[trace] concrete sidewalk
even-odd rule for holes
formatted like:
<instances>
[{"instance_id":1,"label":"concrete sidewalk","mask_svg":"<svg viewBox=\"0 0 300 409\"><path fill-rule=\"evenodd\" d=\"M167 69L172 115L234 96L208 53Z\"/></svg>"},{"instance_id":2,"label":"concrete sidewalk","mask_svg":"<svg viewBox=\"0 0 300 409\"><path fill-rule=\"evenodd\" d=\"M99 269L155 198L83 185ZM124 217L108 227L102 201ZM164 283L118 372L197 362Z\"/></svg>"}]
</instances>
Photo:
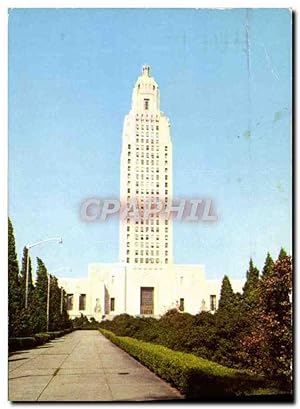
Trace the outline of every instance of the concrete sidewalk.
<instances>
[{"instance_id":1,"label":"concrete sidewalk","mask_svg":"<svg viewBox=\"0 0 300 409\"><path fill-rule=\"evenodd\" d=\"M40 347L29 350L16 352L9 357L9 400L14 401L133 401L182 399L180 393L109 341L97 331L77 331L52 341Z\"/></svg>"}]
</instances>

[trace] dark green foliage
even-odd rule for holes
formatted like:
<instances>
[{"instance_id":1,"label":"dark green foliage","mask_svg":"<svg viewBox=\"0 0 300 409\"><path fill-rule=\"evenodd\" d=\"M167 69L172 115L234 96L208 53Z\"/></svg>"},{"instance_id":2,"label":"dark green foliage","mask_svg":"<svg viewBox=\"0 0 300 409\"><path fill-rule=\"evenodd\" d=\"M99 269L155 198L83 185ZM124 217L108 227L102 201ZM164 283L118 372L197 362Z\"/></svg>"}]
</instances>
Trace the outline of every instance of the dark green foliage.
<instances>
[{"instance_id":1,"label":"dark green foliage","mask_svg":"<svg viewBox=\"0 0 300 409\"><path fill-rule=\"evenodd\" d=\"M292 340L291 294L292 288L292 268L291 257L283 256L283 252L274 265L271 272L263 277L260 281L258 289L258 304L256 309L252 311L251 321L249 323L249 329L243 340L240 354L244 364L252 368L258 372L263 372L274 378L275 377L279 380L281 387L289 391L291 387Z\"/></svg>"},{"instance_id":2,"label":"dark green foliage","mask_svg":"<svg viewBox=\"0 0 300 409\"><path fill-rule=\"evenodd\" d=\"M12 352L19 350L31 348L38 346L40 346L58 337L64 336L72 331L72 329L66 329L64 330L59 331L44 333L40 333L33 335L35 336L27 337L21 337L9 338L9 351Z\"/></svg>"},{"instance_id":3,"label":"dark green foliage","mask_svg":"<svg viewBox=\"0 0 300 409\"><path fill-rule=\"evenodd\" d=\"M278 258L279 260L284 259L287 255L287 254L284 248L281 248Z\"/></svg>"},{"instance_id":4,"label":"dark green foliage","mask_svg":"<svg viewBox=\"0 0 300 409\"><path fill-rule=\"evenodd\" d=\"M174 309L169 311L159 319L135 317L124 314L116 317L111 321L101 322L100 326L122 337L126 336L153 343L162 345L176 351L188 352L200 357L234 368L248 368L259 374L265 374L269 376L269 380L286 392L291 384L290 372L292 347L291 306L290 294L291 286L291 261L287 256L278 260L275 265L268 254L263 273L260 279L258 269L250 262L243 294L233 292L229 279L225 276L223 280L220 299L218 309L214 315L208 312L202 312L194 316L180 312Z\"/></svg>"},{"instance_id":5,"label":"dark green foliage","mask_svg":"<svg viewBox=\"0 0 300 409\"><path fill-rule=\"evenodd\" d=\"M100 330L106 337L123 349L159 376L177 387L186 398L192 400L198 399L213 400L228 398L245 394L251 394L255 388L264 387L264 378L258 376L254 376L244 371L228 368L207 360L197 357L194 355L181 352L176 352L162 346L149 343L127 337L119 337L108 331Z\"/></svg>"},{"instance_id":6,"label":"dark green foliage","mask_svg":"<svg viewBox=\"0 0 300 409\"><path fill-rule=\"evenodd\" d=\"M227 311L231 310L232 306L235 302L235 297L229 278L225 275L223 279L221 289L220 298L218 306L218 310L219 312L224 311L228 312Z\"/></svg>"},{"instance_id":7,"label":"dark green foliage","mask_svg":"<svg viewBox=\"0 0 300 409\"><path fill-rule=\"evenodd\" d=\"M62 310L61 323L61 327L64 329L72 328L72 323L70 318L69 317L67 310L66 297L66 293L64 289L60 288L60 289L62 292L63 306Z\"/></svg>"},{"instance_id":8,"label":"dark green foliage","mask_svg":"<svg viewBox=\"0 0 300 409\"><path fill-rule=\"evenodd\" d=\"M249 268L246 274L246 282L243 288L243 292L241 297L239 311L240 309L241 323L241 328L240 339L242 339L248 331L250 324L251 326L252 315L252 311L256 310L258 306L258 295L259 275L259 271L253 264L252 258L250 259Z\"/></svg>"},{"instance_id":9,"label":"dark green foliage","mask_svg":"<svg viewBox=\"0 0 300 409\"><path fill-rule=\"evenodd\" d=\"M274 264L274 262L272 258L268 252L266 257L264 266L262 272L262 278L267 276L271 274Z\"/></svg>"},{"instance_id":10,"label":"dark green foliage","mask_svg":"<svg viewBox=\"0 0 300 409\"><path fill-rule=\"evenodd\" d=\"M22 266L20 273L20 277L21 297L21 304L23 308L25 305L25 301L26 279L26 270L28 254L28 250L25 246L23 249ZM31 260L29 256L28 267L28 306L29 308L32 303L32 299L33 295L34 287L32 279L32 269Z\"/></svg>"},{"instance_id":11,"label":"dark green foliage","mask_svg":"<svg viewBox=\"0 0 300 409\"><path fill-rule=\"evenodd\" d=\"M245 302L249 304L248 307L250 308L252 307L253 295L257 287L259 280L259 271L253 264L252 258L251 260L250 258L249 268L246 274L246 282L243 288L243 298Z\"/></svg>"},{"instance_id":12,"label":"dark green foliage","mask_svg":"<svg viewBox=\"0 0 300 409\"><path fill-rule=\"evenodd\" d=\"M49 327L49 331L54 331L62 329L65 327L65 323L61 313L61 303L63 295L62 294L61 289L58 285L57 279L56 277L51 275L50 278L50 296Z\"/></svg>"},{"instance_id":13,"label":"dark green foliage","mask_svg":"<svg viewBox=\"0 0 300 409\"><path fill-rule=\"evenodd\" d=\"M10 338L9 339L9 350L10 352L18 350L27 349L33 348L34 347L38 345L38 342L35 337L20 337L12 338L14 337Z\"/></svg>"},{"instance_id":14,"label":"dark green foliage","mask_svg":"<svg viewBox=\"0 0 300 409\"><path fill-rule=\"evenodd\" d=\"M229 278L225 276L222 283L220 298L218 309L215 315L215 327L216 331L215 338L215 352L213 356L214 360L228 366L237 367L239 366L239 361L237 357L237 353L239 346L238 340L240 335L242 320L240 309L240 295L233 292Z\"/></svg>"},{"instance_id":15,"label":"dark green foliage","mask_svg":"<svg viewBox=\"0 0 300 409\"><path fill-rule=\"evenodd\" d=\"M51 338L49 333L37 333L39 334L35 334L36 344L38 345L42 345L50 340Z\"/></svg>"},{"instance_id":16,"label":"dark green foliage","mask_svg":"<svg viewBox=\"0 0 300 409\"><path fill-rule=\"evenodd\" d=\"M21 309L20 296L19 269L18 264L15 245L15 241L12 223L8 218L8 296L9 330L9 336L12 337L18 335L20 322L18 318Z\"/></svg>"},{"instance_id":17,"label":"dark green foliage","mask_svg":"<svg viewBox=\"0 0 300 409\"><path fill-rule=\"evenodd\" d=\"M93 317L89 319L81 313L80 317L77 317L70 321L73 329L79 330L83 329L84 330L98 330L99 328L100 323L96 321Z\"/></svg>"},{"instance_id":18,"label":"dark green foliage","mask_svg":"<svg viewBox=\"0 0 300 409\"><path fill-rule=\"evenodd\" d=\"M26 280L26 271L28 252L28 250L25 246L23 250L22 266L19 278L20 286L20 308L19 316L16 318L19 322L18 327L18 336L24 337L32 335L32 322L34 314L33 305L33 300L34 286L32 280L32 271L31 260L29 256L28 267L28 307L29 308L25 309L25 302Z\"/></svg>"},{"instance_id":19,"label":"dark green foliage","mask_svg":"<svg viewBox=\"0 0 300 409\"><path fill-rule=\"evenodd\" d=\"M14 233L11 221L8 218L8 298L9 338L29 338L35 333L46 331L47 325L47 302L48 272L42 260L38 258L38 266L36 286L33 285L31 260L28 257L29 251L25 246L23 250L22 266L20 274L16 254ZM65 294L58 286L56 277L51 276L50 299L50 313L49 326L50 330L61 330L67 328L71 328L71 323L66 309ZM27 259L28 261L28 305L25 309L25 299L26 277ZM61 299L63 299L63 307L61 312Z\"/></svg>"},{"instance_id":20,"label":"dark green foliage","mask_svg":"<svg viewBox=\"0 0 300 409\"><path fill-rule=\"evenodd\" d=\"M185 350L194 354L201 357L211 360L215 360L215 356L218 348L218 338L216 324L216 316L208 312L201 312L194 317L194 325L190 330L188 335L189 339L188 343L189 347Z\"/></svg>"},{"instance_id":21,"label":"dark green foliage","mask_svg":"<svg viewBox=\"0 0 300 409\"><path fill-rule=\"evenodd\" d=\"M46 331L47 327L47 302L48 280L48 273L46 268L43 262L40 258L37 258L37 262L38 266L37 271L37 276L36 283L33 296L33 300L32 304L34 313L33 322L33 332L36 333Z\"/></svg>"}]
</instances>

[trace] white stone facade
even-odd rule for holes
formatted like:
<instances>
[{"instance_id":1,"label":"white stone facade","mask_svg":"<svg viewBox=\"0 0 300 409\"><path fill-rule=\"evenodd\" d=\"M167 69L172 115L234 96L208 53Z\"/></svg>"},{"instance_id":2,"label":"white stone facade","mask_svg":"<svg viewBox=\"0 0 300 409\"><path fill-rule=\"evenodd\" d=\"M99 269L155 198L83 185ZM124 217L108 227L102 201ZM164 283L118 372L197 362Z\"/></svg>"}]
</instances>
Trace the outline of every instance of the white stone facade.
<instances>
[{"instance_id":1,"label":"white stone facade","mask_svg":"<svg viewBox=\"0 0 300 409\"><path fill-rule=\"evenodd\" d=\"M160 316L170 309L174 308L194 314L204 310L213 312L217 307L222 280L206 280L203 265L185 265L173 264L172 219L165 220L161 215L154 214L147 220L142 217L138 221L131 218L126 218L120 222L120 263L109 264L97 263L88 265L88 277L84 279L60 279L58 283L64 287L68 295L70 316L74 317L82 314L99 320L121 314ZM150 74L150 66L144 66L133 90L131 110L124 120L120 166L121 173L120 194L121 203L130 206L132 200L137 201L141 214L145 209L145 203L148 197L157 198L167 207L171 202L172 194L172 145L169 119L160 110L160 98L158 85ZM242 291L243 280L232 281L233 291Z\"/></svg>"},{"instance_id":2,"label":"white stone facade","mask_svg":"<svg viewBox=\"0 0 300 409\"><path fill-rule=\"evenodd\" d=\"M124 120L121 157L120 197L123 204L128 203L132 200L136 200L141 211L145 210L147 198L159 199L165 206L172 197L172 148L169 119L160 110L160 97L158 85L150 74L150 66L144 66L142 74L138 79L133 90L131 110ZM135 222L132 218L126 219L120 223L120 259L122 263L148 266L150 264L163 265L172 263L172 222L158 215L150 220L142 220Z\"/></svg>"},{"instance_id":3,"label":"white stone facade","mask_svg":"<svg viewBox=\"0 0 300 409\"><path fill-rule=\"evenodd\" d=\"M159 317L171 308L179 308L182 301L183 311L195 314L204 310L213 312L217 307L221 286L221 280L206 280L204 274L204 266L198 265L183 265L175 264L171 266L161 266L147 269L143 267L124 264L114 264L94 263L89 265L88 277L84 279L61 279L59 284L63 286L69 294L73 294L73 309L69 311L71 317L80 316L81 313L99 320L103 317L109 318L126 312L131 315L150 315ZM142 314L141 307L141 288L153 288L153 309L150 314ZM83 311L79 309L79 298L81 294L86 294L86 307ZM243 284L241 280L231 280L234 291L240 291ZM211 305L213 301L215 298L215 306ZM101 308L97 310L97 305Z\"/></svg>"}]
</instances>

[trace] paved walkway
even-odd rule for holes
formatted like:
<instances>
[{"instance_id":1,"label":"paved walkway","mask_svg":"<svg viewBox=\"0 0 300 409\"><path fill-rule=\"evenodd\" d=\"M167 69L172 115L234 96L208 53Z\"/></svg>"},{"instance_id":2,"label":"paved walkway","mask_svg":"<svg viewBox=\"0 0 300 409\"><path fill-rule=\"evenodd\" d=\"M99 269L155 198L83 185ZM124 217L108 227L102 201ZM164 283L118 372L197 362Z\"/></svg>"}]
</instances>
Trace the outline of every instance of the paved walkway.
<instances>
[{"instance_id":1,"label":"paved walkway","mask_svg":"<svg viewBox=\"0 0 300 409\"><path fill-rule=\"evenodd\" d=\"M9 358L9 400L14 401L121 401L166 400L182 398L178 391L162 380L127 354L109 341L97 331L77 331L52 341L40 347L29 350L15 352Z\"/></svg>"}]
</instances>

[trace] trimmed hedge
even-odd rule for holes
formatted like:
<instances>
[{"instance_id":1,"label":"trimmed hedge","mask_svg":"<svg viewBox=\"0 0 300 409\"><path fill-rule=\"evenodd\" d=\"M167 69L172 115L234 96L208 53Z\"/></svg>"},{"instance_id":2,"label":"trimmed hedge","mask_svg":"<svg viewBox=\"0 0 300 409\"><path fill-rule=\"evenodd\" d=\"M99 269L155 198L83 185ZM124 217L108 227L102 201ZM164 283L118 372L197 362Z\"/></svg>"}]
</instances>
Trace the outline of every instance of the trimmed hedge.
<instances>
[{"instance_id":1,"label":"trimmed hedge","mask_svg":"<svg viewBox=\"0 0 300 409\"><path fill-rule=\"evenodd\" d=\"M40 346L58 337L60 337L69 333L73 331L73 329L66 329L64 330L45 333L38 333L33 336L29 337L25 337L9 338L9 351L11 352L24 349L28 349L33 348L37 346Z\"/></svg>"},{"instance_id":2,"label":"trimmed hedge","mask_svg":"<svg viewBox=\"0 0 300 409\"><path fill-rule=\"evenodd\" d=\"M254 375L246 371L228 368L216 363L196 356L192 354L174 351L160 345L149 343L128 337L119 337L107 330L100 329L100 332L112 342L127 352L159 376L174 385L188 399L203 399L215 400L252 394L256 389L264 387L265 379L260 376Z\"/></svg>"},{"instance_id":3,"label":"trimmed hedge","mask_svg":"<svg viewBox=\"0 0 300 409\"><path fill-rule=\"evenodd\" d=\"M20 337L16 338L9 338L9 351L16 351L16 350L32 348L38 345L35 337Z\"/></svg>"},{"instance_id":4,"label":"trimmed hedge","mask_svg":"<svg viewBox=\"0 0 300 409\"><path fill-rule=\"evenodd\" d=\"M35 334L34 338L36 339L36 344L38 345L42 345L50 340L50 335L47 333L37 333L39 334Z\"/></svg>"}]
</instances>

